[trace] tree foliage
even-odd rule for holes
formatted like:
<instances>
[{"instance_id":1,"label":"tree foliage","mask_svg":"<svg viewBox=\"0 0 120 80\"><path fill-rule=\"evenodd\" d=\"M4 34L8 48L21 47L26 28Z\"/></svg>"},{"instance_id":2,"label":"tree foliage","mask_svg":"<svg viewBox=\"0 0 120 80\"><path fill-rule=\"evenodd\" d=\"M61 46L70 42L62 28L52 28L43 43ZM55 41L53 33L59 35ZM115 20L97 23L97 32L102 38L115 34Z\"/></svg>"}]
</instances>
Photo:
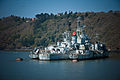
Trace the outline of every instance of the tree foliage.
<instances>
[{"instance_id":1,"label":"tree foliage","mask_svg":"<svg viewBox=\"0 0 120 80\"><path fill-rule=\"evenodd\" d=\"M7 17L1 18L0 21L0 49L13 49L25 47L31 47L40 46L45 47L51 44L55 44L57 41L62 40L62 33L67 30L68 30L69 25L68 23L70 20L71 24L71 32L75 31L76 29L76 19L79 15L80 16L84 19L83 20L80 24L84 24L88 27L85 27L86 33L91 37L92 41L95 41L95 34L99 34L99 40L107 44L107 46L112 48L113 49L118 48L116 49L120 48L120 44L119 46L120 40L120 18L120 11L110 11L106 13L102 12L96 12L98 13L92 12L87 12L83 13L77 12L73 13L72 11L67 12L67 11L64 13L55 14L51 13L52 14L44 13L36 14L35 17L36 17L34 21L33 22L31 18L20 17L12 15ZM112 38L111 36L112 34Z\"/></svg>"}]
</instances>

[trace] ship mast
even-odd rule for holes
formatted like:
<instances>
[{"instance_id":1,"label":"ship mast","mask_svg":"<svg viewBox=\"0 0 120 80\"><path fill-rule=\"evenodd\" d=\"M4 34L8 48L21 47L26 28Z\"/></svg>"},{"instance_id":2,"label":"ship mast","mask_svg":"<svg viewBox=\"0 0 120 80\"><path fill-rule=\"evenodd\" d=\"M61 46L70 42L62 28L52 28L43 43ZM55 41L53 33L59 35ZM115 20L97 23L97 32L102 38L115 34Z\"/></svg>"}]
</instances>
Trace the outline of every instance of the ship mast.
<instances>
[{"instance_id":1,"label":"ship mast","mask_svg":"<svg viewBox=\"0 0 120 80\"><path fill-rule=\"evenodd\" d=\"M82 20L81 16L80 18L79 16L77 19L77 31L76 29L77 35L77 43L81 44L82 43L82 39L84 36L84 32L83 25L80 25L80 24Z\"/></svg>"},{"instance_id":2,"label":"ship mast","mask_svg":"<svg viewBox=\"0 0 120 80\"><path fill-rule=\"evenodd\" d=\"M68 28L66 32L63 33L64 38L64 42L66 45L66 47L71 47L71 36L70 35L71 29L70 25L71 27L71 22L69 20L68 22L67 25L68 23Z\"/></svg>"}]
</instances>

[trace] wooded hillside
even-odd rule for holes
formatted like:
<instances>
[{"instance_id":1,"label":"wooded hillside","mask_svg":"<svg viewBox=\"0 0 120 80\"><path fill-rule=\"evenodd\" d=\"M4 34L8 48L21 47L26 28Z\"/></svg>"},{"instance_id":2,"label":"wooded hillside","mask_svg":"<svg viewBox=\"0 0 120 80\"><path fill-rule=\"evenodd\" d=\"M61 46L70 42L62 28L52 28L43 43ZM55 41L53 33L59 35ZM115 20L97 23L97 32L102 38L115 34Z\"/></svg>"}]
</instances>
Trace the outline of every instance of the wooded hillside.
<instances>
[{"instance_id":1,"label":"wooded hillside","mask_svg":"<svg viewBox=\"0 0 120 80\"><path fill-rule=\"evenodd\" d=\"M35 19L33 20L30 18L23 18L16 16L13 15L3 18L0 19L0 50L11 49L31 48L38 46L41 47L43 47L47 46L51 44L55 44L58 40L62 40L62 33L68 29L69 21L71 22L71 33L76 30L76 21L78 16L82 16L83 20L82 25L83 23L86 27L85 28L86 33L89 35L92 40L90 41L94 42L96 39L103 42L107 45L107 47L113 50L120 49L120 11L110 11L108 12L86 12L82 13L78 12L74 13L72 12L66 13L68 12L63 13L55 14L42 13L35 15Z\"/></svg>"}]
</instances>

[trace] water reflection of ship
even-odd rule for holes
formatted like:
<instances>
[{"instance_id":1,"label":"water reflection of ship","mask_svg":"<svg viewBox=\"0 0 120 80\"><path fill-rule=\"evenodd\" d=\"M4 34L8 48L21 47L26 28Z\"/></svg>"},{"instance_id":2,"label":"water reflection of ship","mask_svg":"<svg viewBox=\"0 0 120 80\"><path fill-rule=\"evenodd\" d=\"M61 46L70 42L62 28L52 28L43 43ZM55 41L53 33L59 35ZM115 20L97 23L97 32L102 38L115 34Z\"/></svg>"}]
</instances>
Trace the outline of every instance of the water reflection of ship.
<instances>
[{"instance_id":1,"label":"water reflection of ship","mask_svg":"<svg viewBox=\"0 0 120 80\"><path fill-rule=\"evenodd\" d=\"M86 59L101 58L108 57L109 55L109 54L104 44L100 42L95 42L93 45L90 41L90 37L89 39L88 35L86 35L84 29L84 25L81 24L80 26L80 24L82 20L81 17L78 17L77 20L77 27L76 32L73 32L72 34L72 38L70 34L71 33L70 24L69 25L68 31L64 32L63 35L63 40L62 42L58 41L57 44L58 45L51 45L47 47L43 50L39 50L38 48L35 48L32 53L31 52L29 56L32 58L37 58L41 60L58 60L73 59L79 59L77 60Z\"/></svg>"}]
</instances>

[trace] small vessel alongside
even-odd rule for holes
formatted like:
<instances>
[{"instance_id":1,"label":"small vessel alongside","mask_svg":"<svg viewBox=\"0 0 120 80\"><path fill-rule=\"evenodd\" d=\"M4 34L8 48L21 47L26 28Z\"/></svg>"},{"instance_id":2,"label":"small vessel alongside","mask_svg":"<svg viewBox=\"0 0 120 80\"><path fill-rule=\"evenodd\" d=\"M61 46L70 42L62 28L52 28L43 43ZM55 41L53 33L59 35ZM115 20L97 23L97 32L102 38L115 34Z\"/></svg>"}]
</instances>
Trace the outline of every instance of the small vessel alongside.
<instances>
[{"instance_id":1,"label":"small vessel alongside","mask_svg":"<svg viewBox=\"0 0 120 80\"><path fill-rule=\"evenodd\" d=\"M34 48L34 50L30 52L29 57L33 59L38 59L39 57L38 52L39 54L39 49L38 48Z\"/></svg>"},{"instance_id":2,"label":"small vessel alongside","mask_svg":"<svg viewBox=\"0 0 120 80\"><path fill-rule=\"evenodd\" d=\"M72 33L72 37L71 34L70 28L68 31L67 31L63 33L63 41L59 41L58 40L57 45L51 45L47 47L43 50L41 50L37 48L32 51L33 52L29 54L29 57L35 59L33 58L38 58L40 60L75 60L90 59L100 58L104 58L109 56L109 53L107 49L106 48L105 44L104 44L100 42L99 41L92 44L90 41L90 37L89 39L88 35L86 35L84 29L84 25L80 25L81 19L82 21L81 17L78 17L77 20L77 27L76 31Z\"/></svg>"}]
</instances>

